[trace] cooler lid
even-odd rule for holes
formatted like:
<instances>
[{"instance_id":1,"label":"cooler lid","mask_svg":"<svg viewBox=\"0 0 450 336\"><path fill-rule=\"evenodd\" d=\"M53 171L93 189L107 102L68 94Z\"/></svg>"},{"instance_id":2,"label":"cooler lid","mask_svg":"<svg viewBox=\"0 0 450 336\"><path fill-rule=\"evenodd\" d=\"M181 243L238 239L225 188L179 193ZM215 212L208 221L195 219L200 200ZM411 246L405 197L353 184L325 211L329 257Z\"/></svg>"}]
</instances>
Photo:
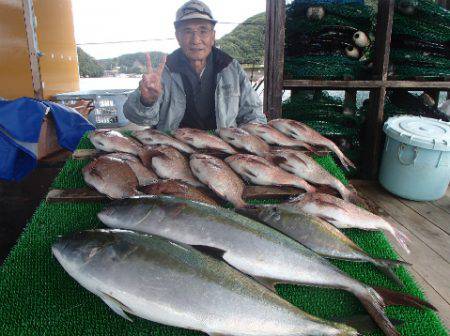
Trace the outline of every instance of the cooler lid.
<instances>
[{"instance_id":1,"label":"cooler lid","mask_svg":"<svg viewBox=\"0 0 450 336\"><path fill-rule=\"evenodd\" d=\"M406 115L390 117L385 123L383 128L385 133L392 138L403 143L422 148L446 151L450 151L450 122L444 122L444 121L426 117Z\"/></svg>"}]
</instances>

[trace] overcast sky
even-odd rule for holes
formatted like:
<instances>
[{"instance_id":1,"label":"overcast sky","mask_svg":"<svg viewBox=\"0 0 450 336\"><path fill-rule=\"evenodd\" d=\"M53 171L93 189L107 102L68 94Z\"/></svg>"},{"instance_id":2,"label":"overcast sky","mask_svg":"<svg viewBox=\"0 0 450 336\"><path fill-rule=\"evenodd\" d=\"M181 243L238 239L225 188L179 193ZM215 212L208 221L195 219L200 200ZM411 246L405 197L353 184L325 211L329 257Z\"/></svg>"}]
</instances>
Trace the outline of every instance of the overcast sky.
<instances>
[{"instance_id":1,"label":"overcast sky","mask_svg":"<svg viewBox=\"0 0 450 336\"><path fill-rule=\"evenodd\" d=\"M162 1L150 0L72 0L76 44L92 56L98 59L115 57L123 54L141 51L159 51L170 52L176 49L178 45L174 37L174 30L173 23L176 11L186 0L166 0ZM219 22L216 26L216 39L235 29L237 24L252 16L265 11L266 0L206 0L205 3L211 8L213 15ZM95 43L129 41L152 40L143 42L113 43L93 45L84 43Z\"/></svg>"}]
</instances>

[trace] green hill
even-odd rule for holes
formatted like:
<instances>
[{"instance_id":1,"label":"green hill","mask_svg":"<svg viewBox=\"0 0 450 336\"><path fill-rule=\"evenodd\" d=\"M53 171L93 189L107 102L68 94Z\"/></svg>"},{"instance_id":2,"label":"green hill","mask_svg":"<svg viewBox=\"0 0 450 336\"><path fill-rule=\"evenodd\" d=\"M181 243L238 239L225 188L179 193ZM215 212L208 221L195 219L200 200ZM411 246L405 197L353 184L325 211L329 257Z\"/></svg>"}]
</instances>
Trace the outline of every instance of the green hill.
<instances>
[{"instance_id":1,"label":"green hill","mask_svg":"<svg viewBox=\"0 0 450 336\"><path fill-rule=\"evenodd\" d=\"M102 77L104 73L104 68L100 65L98 63L94 58L85 52L79 47L77 47L77 51L79 67L79 71L80 77Z\"/></svg>"},{"instance_id":2,"label":"green hill","mask_svg":"<svg viewBox=\"0 0 450 336\"><path fill-rule=\"evenodd\" d=\"M115 58L99 60L98 63L106 70L112 70L119 67L119 72L124 73L128 73L143 74L146 70L146 53L142 52L138 52L140 53L126 54ZM155 67L159 64L164 53L156 51L157 52L150 52L153 67Z\"/></svg>"},{"instance_id":3,"label":"green hill","mask_svg":"<svg viewBox=\"0 0 450 336\"><path fill-rule=\"evenodd\" d=\"M234 30L217 41L217 46L236 59L242 64L254 64L258 65L263 64L264 58L265 13L261 13L250 18L237 26ZM135 53L122 55L118 57L108 59L96 60L81 49L77 47L79 62L80 76L85 77L99 77L103 75L105 70L131 74L143 74L146 70L146 60L144 52ZM153 65L155 68L164 54L157 51L155 52L150 52Z\"/></svg>"},{"instance_id":4,"label":"green hill","mask_svg":"<svg viewBox=\"0 0 450 336\"><path fill-rule=\"evenodd\" d=\"M237 26L234 30L217 41L217 44L220 48L243 64L263 64L264 58L265 21L266 17L265 13L260 13L248 19Z\"/></svg>"}]
</instances>

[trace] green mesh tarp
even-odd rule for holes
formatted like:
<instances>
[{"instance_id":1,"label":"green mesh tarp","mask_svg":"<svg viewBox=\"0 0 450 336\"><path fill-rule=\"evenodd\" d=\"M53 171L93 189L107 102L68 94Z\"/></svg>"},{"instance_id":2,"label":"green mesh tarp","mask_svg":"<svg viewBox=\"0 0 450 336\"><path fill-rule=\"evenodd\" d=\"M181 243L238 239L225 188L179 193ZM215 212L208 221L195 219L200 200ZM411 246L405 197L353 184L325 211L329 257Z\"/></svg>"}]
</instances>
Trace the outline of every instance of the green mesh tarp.
<instances>
[{"instance_id":1,"label":"green mesh tarp","mask_svg":"<svg viewBox=\"0 0 450 336\"><path fill-rule=\"evenodd\" d=\"M114 314L100 299L83 288L68 275L51 255L50 247L59 235L65 235L76 231L103 227L96 217L96 213L102 209L103 203L48 203L43 201L0 270L0 335L5 336L27 335L46 336L53 335L64 336L108 335L137 336L203 335L201 333L162 325L134 317L134 323L130 322ZM279 294L297 306L312 314L325 318L342 317L363 313L364 309L352 295L341 290L323 289L289 285L281 285L276 287ZM387 314L392 318L400 319L405 322L399 329L402 335L415 336L424 335L443 336L447 334L437 315L429 310L419 310L408 307L388 307ZM398 258L382 233L364 232L357 230L345 230L346 234L371 255L381 258ZM395 285L370 264L335 261L336 265L354 277L369 284L399 290ZM89 160L75 161L70 159L52 185L56 188L73 188L85 186L80 170ZM407 287L404 291L424 299L424 295L405 268L401 267L396 271ZM318 158L319 163L345 182L345 177L330 157ZM85 137L78 148L91 148L89 141ZM379 331L372 335L382 335Z\"/></svg>"}]
</instances>

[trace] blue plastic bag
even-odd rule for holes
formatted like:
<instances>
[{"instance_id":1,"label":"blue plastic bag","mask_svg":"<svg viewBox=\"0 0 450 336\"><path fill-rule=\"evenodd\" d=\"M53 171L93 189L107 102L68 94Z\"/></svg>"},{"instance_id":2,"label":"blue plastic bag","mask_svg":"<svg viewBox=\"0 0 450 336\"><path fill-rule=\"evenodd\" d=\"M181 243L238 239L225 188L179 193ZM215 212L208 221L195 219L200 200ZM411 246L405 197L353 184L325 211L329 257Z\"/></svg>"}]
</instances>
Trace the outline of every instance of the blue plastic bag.
<instances>
[{"instance_id":1,"label":"blue plastic bag","mask_svg":"<svg viewBox=\"0 0 450 336\"><path fill-rule=\"evenodd\" d=\"M20 180L35 168L37 164L37 145L43 121L46 114L50 114L54 120L58 141L61 147L65 148L71 151L75 150L81 138L85 132L94 129L93 125L83 117L72 109L47 101L41 101L25 97L10 101L0 101L0 179L13 180Z\"/></svg>"}]
</instances>

